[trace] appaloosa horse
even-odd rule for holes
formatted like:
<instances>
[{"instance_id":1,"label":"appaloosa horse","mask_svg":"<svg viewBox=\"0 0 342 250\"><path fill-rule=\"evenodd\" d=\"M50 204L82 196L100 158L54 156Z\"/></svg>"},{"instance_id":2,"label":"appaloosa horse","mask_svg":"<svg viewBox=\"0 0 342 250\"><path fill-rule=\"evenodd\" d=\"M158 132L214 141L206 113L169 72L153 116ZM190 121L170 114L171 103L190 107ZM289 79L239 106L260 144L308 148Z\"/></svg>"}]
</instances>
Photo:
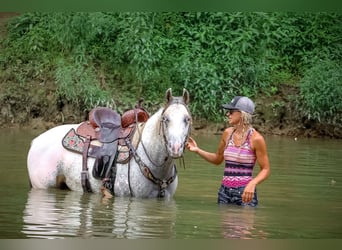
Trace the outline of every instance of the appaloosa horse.
<instances>
[{"instance_id":1,"label":"appaloosa horse","mask_svg":"<svg viewBox=\"0 0 342 250\"><path fill-rule=\"evenodd\" d=\"M84 159L84 154L67 149L62 141L70 131L74 134L81 124L60 125L41 134L32 141L27 160L27 164L30 181L32 188L39 189L57 188L62 186L74 191L80 191L85 190L81 174L85 174L91 191L98 194L103 188L104 178L111 189L112 194L116 196L130 196L146 198L163 197L172 197L177 189L178 181L175 159L182 157L191 126L191 116L188 108L189 94L184 88L182 96L173 96L170 88L166 92L166 104L144 122L139 124L137 119L134 132L135 146L130 137L121 138L115 136L111 143L124 139L126 151L129 155L126 161L119 161L120 156L120 142L113 147L107 147L107 151L112 148L118 152L111 164L110 174L110 178L105 178L94 175L96 157L89 156ZM82 172L82 163L86 165ZM100 139L99 145L104 145ZM81 142L84 143L84 137Z\"/></svg>"}]
</instances>

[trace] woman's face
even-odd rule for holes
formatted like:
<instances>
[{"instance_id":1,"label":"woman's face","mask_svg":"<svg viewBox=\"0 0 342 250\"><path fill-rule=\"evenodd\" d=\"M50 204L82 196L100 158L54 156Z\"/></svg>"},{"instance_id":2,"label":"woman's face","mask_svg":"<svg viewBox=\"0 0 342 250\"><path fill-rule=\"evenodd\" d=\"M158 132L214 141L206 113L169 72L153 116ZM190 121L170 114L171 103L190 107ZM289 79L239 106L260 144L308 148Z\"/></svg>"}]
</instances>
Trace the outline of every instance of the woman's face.
<instances>
[{"instance_id":1,"label":"woman's face","mask_svg":"<svg viewBox=\"0 0 342 250\"><path fill-rule=\"evenodd\" d=\"M235 125L239 124L241 117L241 112L238 110L228 110L226 114L228 119L229 124L231 125Z\"/></svg>"}]
</instances>

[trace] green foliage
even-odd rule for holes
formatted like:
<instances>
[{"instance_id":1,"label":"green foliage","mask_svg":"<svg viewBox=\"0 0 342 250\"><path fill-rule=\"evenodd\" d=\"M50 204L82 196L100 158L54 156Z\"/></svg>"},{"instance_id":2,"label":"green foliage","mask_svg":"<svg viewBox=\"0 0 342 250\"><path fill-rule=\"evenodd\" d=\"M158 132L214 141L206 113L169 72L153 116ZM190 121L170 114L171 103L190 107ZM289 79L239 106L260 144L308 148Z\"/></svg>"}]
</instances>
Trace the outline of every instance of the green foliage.
<instances>
[{"instance_id":1,"label":"green foliage","mask_svg":"<svg viewBox=\"0 0 342 250\"><path fill-rule=\"evenodd\" d=\"M93 107L100 106L110 106L115 109L114 102L110 97L107 91L103 90L100 85L92 68L86 68L81 65L77 64L73 64L73 65L62 59L57 62L56 76L57 88L57 93L59 97L65 100L76 104L80 107L84 107L84 108L89 110Z\"/></svg>"},{"instance_id":2,"label":"green foliage","mask_svg":"<svg viewBox=\"0 0 342 250\"><path fill-rule=\"evenodd\" d=\"M107 103L111 98L124 107L130 107L142 96L149 109L163 102L165 90L171 86L175 93L180 93L184 87L189 90L191 99L191 110L194 116L219 121L223 118L219 111L222 103L228 101L235 95L244 95L252 97L259 92L271 95L277 91L280 83L293 84L306 75L307 70L315 68L317 75L320 68L315 67L320 60L328 60L340 64L342 56L341 51L342 15L337 13L299 13L277 12L270 13L256 12L174 12L116 12L112 13L94 12L63 13L54 12L50 13L25 13L12 19L8 26L8 37L0 42L3 52L0 56L1 78L6 80L14 77L16 82L23 84L31 79L51 77L58 83L57 92L60 96L87 108L100 103ZM312 111L309 104L304 106L309 110L302 110L306 114L318 118ZM324 102L317 102L316 105L323 105L322 110L326 108ZM302 89L303 97L309 93ZM105 82L100 84L100 77ZM331 103L336 110L336 103Z\"/></svg>"},{"instance_id":3,"label":"green foliage","mask_svg":"<svg viewBox=\"0 0 342 250\"><path fill-rule=\"evenodd\" d=\"M320 61L307 71L302 79L300 84L301 102L302 106L299 108L307 118L321 122L326 122L333 125L341 126L342 118L342 78L341 65L329 60Z\"/></svg>"}]
</instances>

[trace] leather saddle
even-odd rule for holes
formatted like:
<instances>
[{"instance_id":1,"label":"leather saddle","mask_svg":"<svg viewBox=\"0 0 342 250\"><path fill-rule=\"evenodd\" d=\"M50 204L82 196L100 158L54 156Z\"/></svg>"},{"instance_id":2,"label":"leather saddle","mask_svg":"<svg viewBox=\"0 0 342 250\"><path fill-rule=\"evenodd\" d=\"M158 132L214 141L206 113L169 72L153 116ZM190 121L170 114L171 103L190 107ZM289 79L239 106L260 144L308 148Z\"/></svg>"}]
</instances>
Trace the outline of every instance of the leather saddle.
<instances>
[{"instance_id":1,"label":"leather saddle","mask_svg":"<svg viewBox=\"0 0 342 250\"><path fill-rule=\"evenodd\" d=\"M91 110L88 116L88 120L81 123L75 130L71 129L63 139L62 143L65 148L82 154L83 155L82 174L82 185L84 190L91 191L88 177L87 158L88 156L96 158L93 168L92 174L94 178L101 179L110 178L112 169L118 155L118 147L123 147L127 148L126 144L126 140L132 141L133 135L137 124L146 122L149 117L148 113L141 106L141 100L134 109L127 111L121 116L115 111L109 108L103 107L98 107Z\"/></svg>"},{"instance_id":2,"label":"leather saddle","mask_svg":"<svg viewBox=\"0 0 342 250\"><path fill-rule=\"evenodd\" d=\"M129 135L130 131L129 127L123 128L121 122L121 116L116 112L108 108L102 107L92 109L89 113L88 120L80 124L76 131L77 134L83 137L87 137L88 136L92 139L96 139L102 143L111 143L120 138L125 138Z\"/></svg>"}]
</instances>

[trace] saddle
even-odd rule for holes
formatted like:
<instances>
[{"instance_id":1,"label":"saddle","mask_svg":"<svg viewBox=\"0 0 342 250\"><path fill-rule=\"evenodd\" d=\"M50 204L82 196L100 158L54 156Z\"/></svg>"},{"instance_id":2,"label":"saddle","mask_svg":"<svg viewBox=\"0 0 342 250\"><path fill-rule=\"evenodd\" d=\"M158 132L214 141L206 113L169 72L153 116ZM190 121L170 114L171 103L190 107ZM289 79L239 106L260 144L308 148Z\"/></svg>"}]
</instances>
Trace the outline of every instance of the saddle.
<instances>
[{"instance_id":1,"label":"saddle","mask_svg":"<svg viewBox=\"0 0 342 250\"><path fill-rule=\"evenodd\" d=\"M132 143L134 132L138 123L145 123L149 117L148 113L141 106L141 99L134 109L127 111L121 116L115 111L109 108L103 107L98 107L91 110L88 116L88 120L81 123L76 129L77 130L72 129L64 136L62 143L65 148L74 152L79 153L83 156L81 177L82 179L82 187L85 192L91 192L88 173L87 162L88 156L95 158L92 174L95 179L106 179L115 178L115 174L113 170L116 162L119 158L120 163L129 158L129 151L126 143L128 139ZM120 150L125 156L118 157Z\"/></svg>"}]
</instances>

